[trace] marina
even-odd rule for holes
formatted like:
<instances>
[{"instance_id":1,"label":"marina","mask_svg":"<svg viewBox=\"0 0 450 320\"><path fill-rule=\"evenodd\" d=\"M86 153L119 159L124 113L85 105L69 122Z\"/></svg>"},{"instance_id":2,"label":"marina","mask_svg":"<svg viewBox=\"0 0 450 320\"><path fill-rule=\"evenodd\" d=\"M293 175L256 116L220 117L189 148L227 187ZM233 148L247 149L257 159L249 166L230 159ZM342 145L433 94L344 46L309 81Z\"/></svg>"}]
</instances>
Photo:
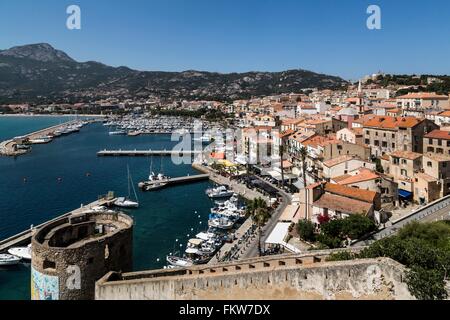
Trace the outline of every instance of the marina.
<instances>
[{"instance_id":1,"label":"marina","mask_svg":"<svg viewBox=\"0 0 450 320\"><path fill-rule=\"evenodd\" d=\"M217 127L207 122L202 122L202 128L197 128L194 121L191 119L183 117L165 116L152 116L148 115L144 117L135 115L127 115L122 117L110 117L103 120L103 125L109 129L109 135L124 135L135 136L153 134L170 134L175 133L183 135L184 134L191 134L195 133L200 134L208 130L217 131Z\"/></svg>"},{"instance_id":2,"label":"marina","mask_svg":"<svg viewBox=\"0 0 450 320\"><path fill-rule=\"evenodd\" d=\"M251 199L264 196L256 191L248 189L241 185L235 184L199 165L175 165L163 154L177 142L172 142L169 135L156 135L131 137L127 135L109 135L108 129L100 123L90 125L82 134L58 140L55 144L35 146L36 150L29 157L18 158L19 164L39 159L33 166L52 168L50 175L37 180L36 172L27 173L31 168L21 171L24 178L18 177L13 187L23 189L38 181L46 184L41 187L33 186L34 190L44 189L53 201L49 201L44 207L55 207L47 213L47 217L21 219L22 231L32 224L36 224L35 230L44 222L53 220L63 212L73 212L54 205L58 201L66 207L70 204L75 208L77 201L82 203L88 198L105 190L115 190L117 195L107 197L106 203L95 203L75 211L97 208L102 205L113 206L130 214L136 220L134 250L134 263L136 270L151 268L170 268L209 263L209 261L226 258L231 245L250 235L252 222L245 219L245 212L241 197ZM159 154L149 153L149 157L156 156L161 163L161 173L157 175L150 170L150 176L162 178L154 181L141 179L149 176L148 157L102 157L91 151L106 146L108 150L126 150L125 145L131 150L159 150ZM29 250L26 246L31 236L31 228L11 236L13 228L9 227L14 215L9 215L0 229L0 239L9 236L1 244L2 253L7 254L9 249L16 248L18 255ZM0 281L6 282L0 293L18 288L17 281L22 281L22 287L29 279L29 270L26 263L7 271L0 272ZM146 183L144 187L162 191L155 193L141 188L141 192L132 189L137 186L131 177ZM37 198L30 202L28 210L34 211L31 206L42 206L41 199ZM66 150L66 161L60 162L60 149ZM1 212L14 212L15 208L7 207ZM25 290L19 297L26 299L28 294ZM13 278L5 278L9 274L18 274ZM3 166L10 162L4 157ZM218 185L213 187L209 181L214 181ZM163 181L163 188L156 186ZM247 233L241 231L244 226ZM67 194L73 195L68 199Z\"/></svg>"},{"instance_id":3,"label":"marina","mask_svg":"<svg viewBox=\"0 0 450 320\"><path fill-rule=\"evenodd\" d=\"M135 182L146 180L149 174L149 160L144 157L129 158L125 157L109 158L97 157L96 152L104 148L117 149L129 148L162 150L171 148L175 143L171 141L170 135L108 136L108 129L100 123L95 123L88 126L79 134L70 135L63 139L57 139L52 143L44 145L34 145L32 153L24 157L13 158L5 157L0 158L0 169L2 173L0 177L0 218L2 222L0 226L0 239L7 239L29 229L31 225L39 225L75 208L80 208L80 204L89 202L98 195L104 194L109 190L114 190L117 196L127 196L127 164ZM136 221L133 245L135 270L142 270L150 268L161 268L166 265L166 255L173 250L174 239L180 239L184 243L188 233L192 235L202 231L206 225L212 204L204 191L212 185L206 178L194 183L181 183L156 193L146 193L136 190L139 197L139 208L128 211ZM0 299L29 299L30 270L25 263L5 270L0 269ZM173 177L195 176L200 173L189 165L176 165L168 158L162 157L165 173ZM25 241L12 246L26 246L29 236L25 235Z\"/></svg>"}]
</instances>

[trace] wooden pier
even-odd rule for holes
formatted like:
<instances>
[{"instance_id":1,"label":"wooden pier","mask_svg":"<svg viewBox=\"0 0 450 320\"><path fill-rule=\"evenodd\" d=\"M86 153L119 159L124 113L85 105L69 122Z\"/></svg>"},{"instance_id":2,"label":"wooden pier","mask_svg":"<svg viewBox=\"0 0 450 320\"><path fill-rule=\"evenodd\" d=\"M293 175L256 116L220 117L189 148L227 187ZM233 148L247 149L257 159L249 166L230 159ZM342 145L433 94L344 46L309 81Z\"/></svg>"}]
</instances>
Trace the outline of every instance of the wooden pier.
<instances>
[{"instance_id":1,"label":"wooden pier","mask_svg":"<svg viewBox=\"0 0 450 320\"><path fill-rule=\"evenodd\" d=\"M83 206L77 209L53 219L34 227L8 238L0 241L0 253L4 252L14 247L24 245L31 243L31 238L34 230L38 229L47 224L69 216L81 213L97 206L110 205L116 200L114 199L103 198L92 203L86 206Z\"/></svg>"},{"instance_id":2,"label":"wooden pier","mask_svg":"<svg viewBox=\"0 0 450 320\"><path fill-rule=\"evenodd\" d=\"M203 151L191 150L181 150L177 151L171 150L105 150L97 152L97 156L102 157L114 157L127 156L131 157L146 156L181 156L179 157L188 156L193 156L198 155L203 153Z\"/></svg>"},{"instance_id":3,"label":"wooden pier","mask_svg":"<svg viewBox=\"0 0 450 320\"><path fill-rule=\"evenodd\" d=\"M183 184L192 183L200 181L209 180L211 175L207 174L202 174L198 175L186 176L182 177L172 178L162 181L168 185L166 186L172 185ZM147 186L151 186L156 184L161 183L161 181L146 181L145 184Z\"/></svg>"}]
</instances>

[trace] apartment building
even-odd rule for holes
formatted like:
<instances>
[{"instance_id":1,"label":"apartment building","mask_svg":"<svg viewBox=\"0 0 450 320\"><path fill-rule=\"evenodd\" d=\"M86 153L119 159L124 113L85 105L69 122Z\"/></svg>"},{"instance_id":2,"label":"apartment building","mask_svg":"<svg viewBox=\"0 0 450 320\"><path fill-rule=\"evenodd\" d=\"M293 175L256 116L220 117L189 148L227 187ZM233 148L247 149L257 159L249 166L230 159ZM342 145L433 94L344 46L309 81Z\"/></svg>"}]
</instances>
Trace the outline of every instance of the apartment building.
<instances>
[{"instance_id":1,"label":"apartment building","mask_svg":"<svg viewBox=\"0 0 450 320\"><path fill-rule=\"evenodd\" d=\"M419 203L423 204L431 202L450 194L450 157L445 155L433 154L423 154L423 169L415 175L414 192L414 200Z\"/></svg>"},{"instance_id":2,"label":"apartment building","mask_svg":"<svg viewBox=\"0 0 450 320\"><path fill-rule=\"evenodd\" d=\"M445 95L439 95L435 93L423 92L417 93L410 93L406 95L400 96L396 98L398 108L399 108L405 111L415 111L424 112L430 110L443 110L449 108L449 97Z\"/></svg>"},{"instance_id":3,"label":"apartment building","mask_svg":"<svg viewBox=\"0 0 450 320\"><path fill-rule=\"evenodd\" d=\"M420 119L412 117L400 117L376 116L363 123L364 144L370 146L372 155L376 157L379 157L387 153L391 153L399 150L419 153L423 153L423 137L430 132L439 128L436 124L429 120L425 119Z\"/></svg>"},{"instance_id":4,"label":"apartment building","mask_svg":"<svg viewBox=\"0 0 450 320\"><path fill-rule=\"evenodd\" d=\"M323 162L322 165L323 170L322 173L322 178L327 179L331 179L335 177L340 177L361 168L375 169L375 165L373 163L365 161L357 157L349 155L343 155Z\"/></svg>"},{"instance_id":5,"label":"apartment building","mask_svg":"<svg viewBox=\"0 0 450 320\"><path fill-rule=\"evenodd\" d=\"M344 128L344 129L337 131L336 135L339 140L355 144L362 144L364 139L363 138L363 129L361 128Z\"/></svg>"},{"instance_id":6,"label":"apartment building","mask_svg":"<svg viewBox=\"0 0 450 320\"><path fill-rule=\"evenodd\" d=\"M417 153L409 151L395 151L388 156L388 162L382 162L383 167L386 175L390 176L398 185L399 197L404 200L411 200L414 190L414 180L415 174L419 173L422 169L422 154Z\"/></svg>"},{"instance_id":7,"label":"apartment building","mask_svg":"<svg viewBox=\"0 0 450 320\"><path fill-rule=\"evenodd\" d=\"M434 130L433 131L424 136L423 144L423 148L424 152L439 155L443 155L450 156L450 131Z\"/></svg>"}]
</instances>

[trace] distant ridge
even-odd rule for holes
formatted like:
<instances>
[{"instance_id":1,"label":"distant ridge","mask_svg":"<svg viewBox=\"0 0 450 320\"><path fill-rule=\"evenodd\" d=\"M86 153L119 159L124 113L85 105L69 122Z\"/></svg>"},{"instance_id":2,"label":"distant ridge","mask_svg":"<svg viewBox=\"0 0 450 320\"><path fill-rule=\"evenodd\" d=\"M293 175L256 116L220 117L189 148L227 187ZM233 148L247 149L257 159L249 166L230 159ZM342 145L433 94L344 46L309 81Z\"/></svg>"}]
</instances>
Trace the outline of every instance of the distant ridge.
<instances>
[{"instance_id":1,"label":"distant ridge","mask_svg":"<svg viewBox=\"0 0 450 320\"><path fill-rule=\"evenodd\" d=\"M321 89L341 87L349 83L338 77L320 74L305 70L291 70L280 72L271 72L221 73L190 70L182 72L137 71L126 67L111 67L98 62L77 62L64 52L53 48L50 44L40 43L14 47L0 52L0 103L8 103L63 100L72 101L86 100L110 96L135 97L143 97L154 96L165 98L230 100L272 94L297 92L306 88L317 88Z\"/></svg>"}]
</instances>

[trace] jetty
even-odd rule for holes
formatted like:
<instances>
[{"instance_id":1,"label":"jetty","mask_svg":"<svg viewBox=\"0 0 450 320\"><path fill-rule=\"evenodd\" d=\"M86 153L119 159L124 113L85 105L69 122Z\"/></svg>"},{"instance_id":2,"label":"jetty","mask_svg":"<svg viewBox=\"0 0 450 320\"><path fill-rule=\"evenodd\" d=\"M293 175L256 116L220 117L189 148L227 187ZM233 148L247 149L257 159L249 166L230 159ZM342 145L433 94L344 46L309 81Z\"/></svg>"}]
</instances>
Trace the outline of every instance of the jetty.
<instances>
[{"instance_id":1,"label":"jetty","mask_svg":"<svg viewBox=\"0 0 450 320\"><path fill-rule=\"evenodd\" d=\"M45 136L52 133L61 128L75 124L79 121L74 120L39 130L25 135L4 141L0 143L0 155L9 156L19 156L24 154L28 152L28 150L22 150L17 148L19 141L24 141L36 139L42 136Z\"/></svg>"},{"instance_id":2,"label":"jetty","mask_svg":"<svg viewBox=\"0 0 450 320\"><path fill-rule=\"evenodd\" d=\"M114 157L127 156L131 157L146 156L193 156L198 155L203 153L205 151L191 150L181 150L177 151L173 150L153 150L105 150L97 152L97 156L102 157Z\"/></svg>"},{"instance_id":3,"label":"jetty","mask_svg":"<svg viewBox=\"0 0 450 320\"><path fill-rule=\"evenodd\" d=\"M1 241L0 242L0 253L4 252L11 248L18 246L25 245L31 243L31 238L34 231L38 229L47 224L69 216L79 214L83 212L91 209L98 206L111 206L116 199L108 197L104 197L86 206L82 206L79 208L68 213L66 213L56 218L50 220L37 226L34 226L29 229Z\"/></svg>"}]
</instances>

